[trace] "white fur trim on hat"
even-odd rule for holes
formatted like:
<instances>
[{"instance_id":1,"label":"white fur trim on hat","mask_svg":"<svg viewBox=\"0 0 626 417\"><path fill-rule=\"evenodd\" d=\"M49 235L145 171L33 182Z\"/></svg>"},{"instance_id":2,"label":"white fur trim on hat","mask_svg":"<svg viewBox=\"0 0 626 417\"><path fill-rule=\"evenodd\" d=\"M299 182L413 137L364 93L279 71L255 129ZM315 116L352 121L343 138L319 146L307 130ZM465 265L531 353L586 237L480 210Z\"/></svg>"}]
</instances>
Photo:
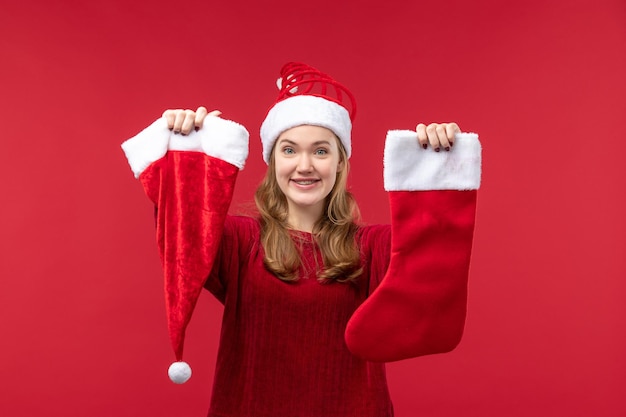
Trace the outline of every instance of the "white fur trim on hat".
<instances>
[{"instance_id":1,"label":"white fur trim on hat","mask_svg":"<svg viewBox=\"0 0 626 417\"><path fill-rule=\"evenodd\" d=\"M288 129L302 125L312 125L324 127L334 132L340 140L346 151L348 158L351 154L351 132L352 124L347 109L336 103L317 96L303 95L290 97L277 103L271 108L262 124L260 133L263 149L263 159L268 164L275 141L281 133Z\"/></svg>"},{"instance_id":2,"label":"white fur trim on hat","mask_svg":"<svg viewBox=\"0 0 626 417\"><path fill-rule=\"evenodd\" d=\"M419 145L416 132L408 130L393 130L388 132L385 145L384 162L384 184L387 191L461 190L473 190L479 188L481 180L481 146L476 133L456 133L454 144L450 151L436 152L430 148L422 149Z\"/></svg>"},{"instance_id":3,"label":"white fur trim on hat","mask_svg":"<svg viewBox=\"0 0 626 417\"><path fill-rule=\"evenodd\" d=\"M249 132L241 125L232 121L209 115L204 121L203 126L199 131L193 131L186 135L175 134L168 129L166 120L162 117L157 120L138 134L124 142L122 146L135 177L139 177L144 170L151 164L164 156L168 150L203 152L207 155L223 160L243 170L248 154Z\"/></svg>"}]
</instances>

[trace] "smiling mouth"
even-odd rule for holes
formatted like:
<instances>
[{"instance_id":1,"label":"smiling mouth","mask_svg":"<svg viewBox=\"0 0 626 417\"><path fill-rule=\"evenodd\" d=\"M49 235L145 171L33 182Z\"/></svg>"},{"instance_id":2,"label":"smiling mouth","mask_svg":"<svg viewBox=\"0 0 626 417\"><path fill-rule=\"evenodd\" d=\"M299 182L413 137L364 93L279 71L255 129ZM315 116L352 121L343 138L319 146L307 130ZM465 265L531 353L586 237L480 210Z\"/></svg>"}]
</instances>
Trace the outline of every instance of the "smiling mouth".
<instances>
[{"instance_id":1,"label":"smiling mouth","mask_svg":"<svg viewBox=\"0 0 626 417\"><path fill-rule=\"evenodd\" d=\"M299 185L309 185L313 184L319 180L291 180L294 182Z\"/></svg>"}]
</instances>

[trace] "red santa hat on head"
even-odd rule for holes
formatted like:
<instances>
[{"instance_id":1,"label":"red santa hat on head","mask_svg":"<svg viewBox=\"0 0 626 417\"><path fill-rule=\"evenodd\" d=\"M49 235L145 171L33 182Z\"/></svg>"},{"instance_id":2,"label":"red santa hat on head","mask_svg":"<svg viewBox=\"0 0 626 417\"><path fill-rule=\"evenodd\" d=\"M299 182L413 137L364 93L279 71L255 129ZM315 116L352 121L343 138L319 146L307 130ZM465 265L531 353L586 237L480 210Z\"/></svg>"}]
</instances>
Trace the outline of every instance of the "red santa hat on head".
<instances>
[{"instance_id":1,"label":"red santa hat on head","mask_svg":"<svg viewBox=\"0 0 626 417\"><path fill-rule=\"evenodd\" d=\"M288 129L302 125L312 125L324 127L333 131L340 140L346 151L347 155L351 157L351 129L356 113L356 103L353 95L347 88L328 75L306 64L291 62L284 65L281 70L281 75L277 82L279 94L275 104L270 108L266 117L262 124L260 133L263 149L263 159L268 164L275 141L281 133Z\"/></svg>"}]
</instances>

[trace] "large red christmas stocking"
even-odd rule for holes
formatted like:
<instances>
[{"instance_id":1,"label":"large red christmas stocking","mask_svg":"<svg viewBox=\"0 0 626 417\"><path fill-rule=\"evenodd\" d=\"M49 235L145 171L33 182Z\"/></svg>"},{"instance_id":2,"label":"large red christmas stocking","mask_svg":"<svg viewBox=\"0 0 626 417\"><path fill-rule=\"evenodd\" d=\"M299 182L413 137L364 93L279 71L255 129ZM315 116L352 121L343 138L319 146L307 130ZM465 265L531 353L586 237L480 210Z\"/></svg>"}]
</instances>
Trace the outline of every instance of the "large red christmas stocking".
<instances>
[{"instance_id":1,"label":"large red christmas stocking","mask_svg":"<svg viewBox=\"0 0 626 417\"><path fill-rule=\"evenodd\" d=\"M222 233L224 223L232 198L234 186L238 171L242 168L248 153L248 131L236 123L215 117L207 117L202 129L187 136L177 135L168 130L164 119L160 119L122 145L132 169L143 185L146 193L156 206L157 242L164 270L166 306L169 332L176 359L168 371L170 378L177 383L184 383L191 375L191 368L182 360L185 331L201 291L213 265Z\"/></svg>"},{"instance_id":2,"label":"large red christmas stocking","mask_svg":"<svg viewBox=\"0 0 626 417\"><path fill-rule=\"evenodd\" d=\"M467 284L474 226L477 190L480 184L481 148L476 134L457 134L453 150L439 153L419 148L416 133L411 131L390 131L386 140L384 164L385 189L390 191L392 222L392 238L390 264L382 282L370 296L355 312L347 325L345 337L349 349L357 356L372 361L395 361L429 354L449 351L457 345L463 332L466 312Z\"/></svg>"}]
</instances>

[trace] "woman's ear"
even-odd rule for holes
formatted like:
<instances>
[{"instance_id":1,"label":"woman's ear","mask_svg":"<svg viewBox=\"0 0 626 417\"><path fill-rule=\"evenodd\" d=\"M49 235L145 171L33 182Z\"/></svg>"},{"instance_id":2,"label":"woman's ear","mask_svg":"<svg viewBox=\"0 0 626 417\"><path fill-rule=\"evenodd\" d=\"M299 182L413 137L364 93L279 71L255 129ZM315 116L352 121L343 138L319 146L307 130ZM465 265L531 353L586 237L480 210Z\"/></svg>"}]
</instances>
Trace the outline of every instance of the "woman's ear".
<instances>
[{"instance_id":1,"label":"woman's ear","mask_svg":"<svg viewBox=\"0 0 626 417\"><path fill-rule=\"evenodd\" d=\"M333 134L338 150L339 156L339 161L337 167L337 173L339 173L343 171L345 167L345 162L347 158L347 153L346 155L345 149L339 138L335 135Z\"/></svg>"}]
</instances>

